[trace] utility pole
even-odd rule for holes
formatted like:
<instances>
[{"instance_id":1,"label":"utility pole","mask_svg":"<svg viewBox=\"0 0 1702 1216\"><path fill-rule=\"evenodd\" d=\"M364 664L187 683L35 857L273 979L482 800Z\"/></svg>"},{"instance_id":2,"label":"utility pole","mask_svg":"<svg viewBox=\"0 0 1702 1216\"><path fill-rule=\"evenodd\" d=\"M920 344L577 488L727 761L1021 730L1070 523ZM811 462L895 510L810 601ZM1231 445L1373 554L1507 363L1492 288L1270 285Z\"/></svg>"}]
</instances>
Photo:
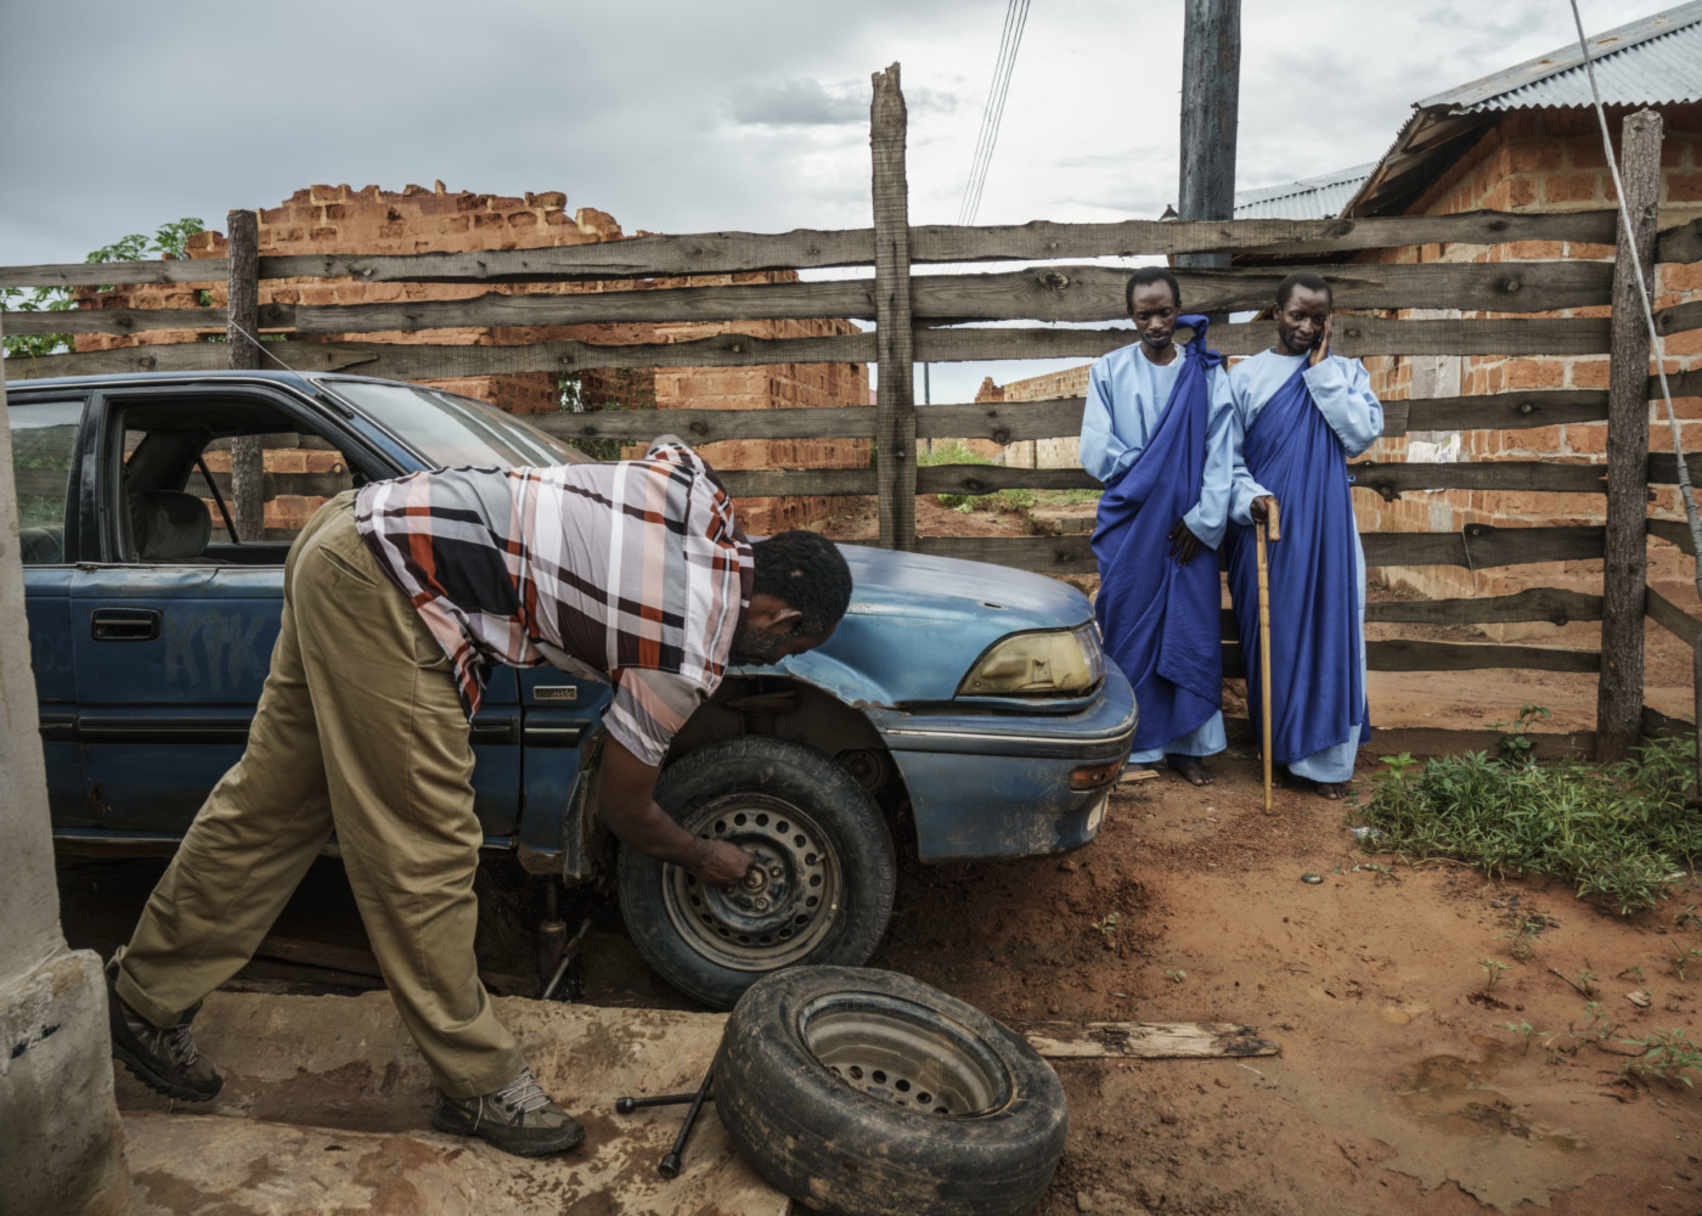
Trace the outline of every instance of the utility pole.
<instances>
[{"instance_id":1,"label":"utility pole","mask_svg":"<svg viewBox=\"0 0 1702 1216\"><path fill-rule=\"evenodd\" d=\"M1230 219L1233 215L1238 117L1240 40L1240 0L1185 0L1185 16L1180 134L1179 220ZM1227 253L1180 254L1174 259L1178 267L1228 267Z\"/></svg>"}]
</instances>

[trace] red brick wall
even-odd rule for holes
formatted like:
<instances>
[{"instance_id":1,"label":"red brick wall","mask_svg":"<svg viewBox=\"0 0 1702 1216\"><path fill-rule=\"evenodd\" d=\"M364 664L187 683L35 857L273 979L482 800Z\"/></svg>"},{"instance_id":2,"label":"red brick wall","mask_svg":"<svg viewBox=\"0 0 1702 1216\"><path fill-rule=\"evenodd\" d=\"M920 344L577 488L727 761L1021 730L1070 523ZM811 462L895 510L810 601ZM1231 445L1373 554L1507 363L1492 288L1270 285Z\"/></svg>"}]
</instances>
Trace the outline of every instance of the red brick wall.
<instances>
[{"instance_id":1,"label":"red brick wall","mask_svg":"<svg viewBox=\"0 0 1702 1216\"><path fill-rule=\"evenodd\" d=\"M1511 115L1490 131L1408 210L1414 214L1448 214L1483 209L1543 212L1605 208L1614 204L1613 189L1593 111L1523 111ZM1389 401L1415 395L1415 379L1426 381L1417 395L1487 394L1529 389L1606 388L1608 356L1556 356L1386 357L1367 360L1378 395ZM1601 495L1482 491L1410 493L1390 504L1363 492L1353 496L1362 529L1384 531L1456 531L1470 522L1512 526L1603 522L1606 501ZM1449 567L1387 568L1380 577L1434 596L1504 594L1538 584L1600 589L1600 562L1569 562L1471 571ZM1605 422L1518 430L1460 432L1457 459L1534 459L1599 463L1605 460ZM1660 223L1664 228L1702 214L1702 105L1666 107ZM1612 246L1531 241L1484 248L1431 245L1370 255L1365 260L1400 262L1490 262L1576 258L1612 261ZM1695 298L1702 289L1702 265L1667 265L1658 267L1656 308ZM1379 441L1366 456L1374 460L1433 460L1450 456L1406 437ZM1702 367L1702 332L1666 338L1667 370ZM1672 546L1651 542L1651 581L1684 580L1685 559ZM1674 402L1684 421L1683 442L1688 451L1702 450L1702 399ZM1671 437L1660 405L1651 406L1651 450L1671 451ZM1675 488L1657 489L1652 511L1676 519L1679 509ZM1606 316L1604 306L1535 314L1545 316ZM1621 117L1610 113L1610 128L1617 133ZM1467 317L1510 315L1466 312Z\"/></svg>"},{"instance_id":2,"label":"red brick wall","mask_svg":"<svg viewBox=\"0 0 1702 1216\"><path fill-rule=\"evenodd\" d=\"M317 185L300 190L280 205L258 211L261 255L333 253L394 254L535 248L622 239L620 225L606 213L587 207L569 213L564 193L529 193L519 197L448 191L439 181L432 190L411 184L401 191ZM868 370L862 363L586 372L581 375L581 398L586 404L742 409L847 405L867 400ZM260 302L323 305L474 298L489 291L517 294L561 294L674 286L793 281L795 272L780 271L686 279L528 284L365 283L349 279L262 280ZM732 330L762 337L820 336L858 332L847 320L804 320L702 325L639 323L521 327L471 327L360 335L363 340L423 344L511 345L569 339L602 343L663 343ZM867 441L839 440L757 441L707 445L706 457L721 468L858 467L867 463ZM560 409L556 377L548 372L431 382L485 400L520 415ZM753 533L805 525L824 515L831 501L823 498L749 499L740 504L740 518ZM106 293L85 292L85 307L190 308L198 303L197 288L172 285L122 288ZM77 350L196 340L192 331L124 335L81 335ZM216 231L191 238L190 257L223 257L227 240ZM224 287L212 288L212 304L223 307ZM309 340L340 341L352 336L338 334Z\"/></svg>"}]
</instances>

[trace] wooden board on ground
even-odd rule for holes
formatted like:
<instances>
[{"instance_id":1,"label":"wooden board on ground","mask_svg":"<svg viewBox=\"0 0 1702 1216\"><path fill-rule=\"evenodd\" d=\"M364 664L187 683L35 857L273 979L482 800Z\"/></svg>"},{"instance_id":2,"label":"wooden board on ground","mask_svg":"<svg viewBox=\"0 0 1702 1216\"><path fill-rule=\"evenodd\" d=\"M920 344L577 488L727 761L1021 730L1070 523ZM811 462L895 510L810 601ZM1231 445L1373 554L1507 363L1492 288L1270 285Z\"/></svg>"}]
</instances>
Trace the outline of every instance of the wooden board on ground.
<instances>
[{"instance_id":1,"label":"wooden board on ground","mask_svg":"<svg viewBox=\"0 0 1702 1216\"><path fill-rule=\"evenodd\" d=\"M1281 1051L1275 1043L1257 1037L1251 1028L1231 1023L1172 1023L1092 1022L1081 1024L1047 1022L1034 1024L1024 1032L1029 1043L1044 1057L1054 1059L1128 1058L1151 1059L1193 1058L1233 1058L1277 1055Z\"/></svg>"}]
</instances>

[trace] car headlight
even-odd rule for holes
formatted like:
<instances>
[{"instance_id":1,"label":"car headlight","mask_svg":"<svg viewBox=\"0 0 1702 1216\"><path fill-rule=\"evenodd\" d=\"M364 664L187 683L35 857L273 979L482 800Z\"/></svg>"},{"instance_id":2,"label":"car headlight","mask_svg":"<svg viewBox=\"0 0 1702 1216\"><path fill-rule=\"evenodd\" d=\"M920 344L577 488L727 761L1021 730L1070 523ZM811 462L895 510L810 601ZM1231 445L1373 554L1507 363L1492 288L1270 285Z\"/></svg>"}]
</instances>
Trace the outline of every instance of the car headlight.
<instances>
[{"instance_id":1,"label":"car headlight","mask_svg":"<svg viewBox=\"0 0 1702 1216\"><path fill-rule=\"evenodd\" d=\"M1085 694L1097 686L1104 677L1104 658L1096 625L1092 621L1074 629L1037 631L1012 635L999 641L985 652L961 682L956 694L960 696L1053 696Z\"/></svg>"}]
</instances>

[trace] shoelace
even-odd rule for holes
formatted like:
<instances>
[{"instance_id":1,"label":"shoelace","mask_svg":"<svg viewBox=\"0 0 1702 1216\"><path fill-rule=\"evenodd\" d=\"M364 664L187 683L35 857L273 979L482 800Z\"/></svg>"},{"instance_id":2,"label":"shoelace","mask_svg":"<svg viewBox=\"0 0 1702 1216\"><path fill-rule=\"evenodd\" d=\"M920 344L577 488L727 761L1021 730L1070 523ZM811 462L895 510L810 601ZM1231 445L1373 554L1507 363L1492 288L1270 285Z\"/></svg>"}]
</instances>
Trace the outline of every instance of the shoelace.
<instances>
[{"instance_id":1,"label":"shoelace","mask_svg":"<svg viewBox=\"0 0 1702 1216\"><path fill-rule=\"evenodd\" d=\"M182 1025L162 1031L162 1044L175 1062L184 1067L194 1066L200 1056L188 1026Z\"/></svg>"},{"instance_id":2,"label":"shoelace","mask_svg":"<svg viewBox=\"0 0 1702 1216\"><path fill-rule=\"evenodd\" d=\"M542 1110L551 1105L551 1100L538 1084L529 1067L507 1085L490 1096L492 1102L522 1115Z\"/></svg>"}]
</instances>

